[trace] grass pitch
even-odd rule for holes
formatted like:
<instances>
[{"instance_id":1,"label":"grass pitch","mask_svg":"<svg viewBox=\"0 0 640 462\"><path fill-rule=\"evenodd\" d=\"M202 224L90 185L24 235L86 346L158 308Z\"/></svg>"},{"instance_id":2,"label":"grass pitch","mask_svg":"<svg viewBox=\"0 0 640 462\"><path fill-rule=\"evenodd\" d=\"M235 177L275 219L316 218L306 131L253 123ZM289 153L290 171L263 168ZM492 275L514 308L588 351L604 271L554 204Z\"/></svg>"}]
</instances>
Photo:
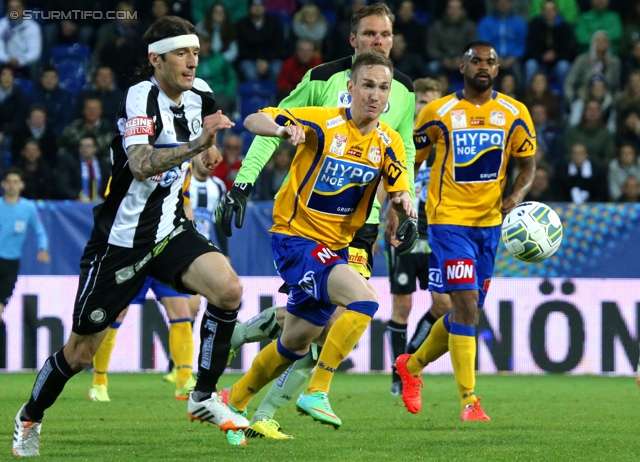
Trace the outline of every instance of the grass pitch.
<instances>
[{"instance_id":1,"label":"grass pitch","mask_svg":"<svg viewBox=\"0 0 640 462\"><path fill-rule=\"evenodd\" d=\"M392 461L396 462L420 460L446 461L511 460L578 461L640 461L640 391L632 378L580 376L479 376L476 385L485 410L492 418L491 422L461 422L455 383L452 376L424 376L423 409L418 415L408 414L400 398L389 396L389 376L336 374L330 395L333 409L343 419L343 425L338 431L297 415L294 404L283 409L275 416L285 431L295 436L293 440L248 439L245 449L228 446L222 432L212 425L189 421L185 401L174 401L172 385L162 382L160 374L109 374L110 403L90 403L86 396L91 383L91 374L83 373L71 380L56 403L47 413L42 430L41 454L44 460L131 461L183 460L188 461ZM11 460L12 422L20 406L28 397L36 375L31 374L0 374L0 419L3 423L0 438L0 460ZM220 385L229 386L239 376L225 375ZM264 391L249 406L251 416Z\"/></svg>"}]
</instances>

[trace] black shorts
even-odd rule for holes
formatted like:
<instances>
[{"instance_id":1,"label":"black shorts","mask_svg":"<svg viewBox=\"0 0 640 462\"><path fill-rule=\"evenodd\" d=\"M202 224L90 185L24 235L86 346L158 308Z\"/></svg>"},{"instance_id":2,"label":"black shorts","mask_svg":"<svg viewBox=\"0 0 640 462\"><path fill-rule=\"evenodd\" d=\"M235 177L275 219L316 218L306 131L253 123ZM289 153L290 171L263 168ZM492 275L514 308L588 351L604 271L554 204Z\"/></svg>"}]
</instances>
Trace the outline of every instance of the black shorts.
<instances>
[{"instance_id":1,"label":"black shorts","mask_svg":"<svg viewBox=\"0 0 640 462\"><path fill-rule=\"evenodd\" d=\"M429 274L429 253L412 253L402 256L397 256L393 247L386 252L389 265L389 279L391 287L390 294L413 294L417 289L416 278L419 282L420 289L424 290L428 290Z\"/></svg>"},{"instance_id":2,"label":"black shorts","mask_svg":"<svg viewBox=\"0 0 640 462\"><path fill-rule=\"evenodd\" d=\"M188 222L175 229L166 239L157 244L142 248L124 248L108 244L104 238L92 235L84 251L80 264L81 271L74 309L72 331L78 334L84 335L100 332L114 322L121 311L127 307L144 285L147 275L152 277L182 293L195 293L183 286L181 278L183 272L197 257L210 252L221 252L218 248L196 230L192 222Z\"/></svg>"},{"instance_id":3,"label":"black shorts","mask_svg":"<svg viewBox=\"0 0 640 462\"><path fill-rule=\"evenodd\" d=\"M18 276L20 264L20 260L8 260L0 258L0 303L6 306L14 291Z\"/></svg>"},{"instance_id":4,"label":"black shorts","mask_svg":"<svg viewBox=\"0 0 640 462\"><path fill-rule=\"evenodd\" d=\"M373 247L378 237L378 225L372 224L365 224L355 233L352 241L349 246L349 265L368 280L371 276L374 261Z\"/></svg>"}]
</instances>

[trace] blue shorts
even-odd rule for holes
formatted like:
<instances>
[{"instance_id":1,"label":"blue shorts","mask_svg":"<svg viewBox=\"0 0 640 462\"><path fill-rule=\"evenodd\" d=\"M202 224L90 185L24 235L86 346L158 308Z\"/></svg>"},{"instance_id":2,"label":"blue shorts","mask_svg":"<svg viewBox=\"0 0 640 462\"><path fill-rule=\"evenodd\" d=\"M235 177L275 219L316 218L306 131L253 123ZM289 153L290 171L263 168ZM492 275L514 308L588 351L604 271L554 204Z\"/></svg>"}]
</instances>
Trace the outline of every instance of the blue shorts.
<instances>
[{"instance_id":1,"label":"blue shorts","mask_svg":"<svg viewBox=\"0 0 640 462\"><path fill-rule=\"evenodd\" d=\"M479 294L478 306L482 308L490 284L494 266L495 257L501 234L501 225L490 227L474 227L450 225L436 225L430 224L428 229L430 246L432 250L429 261L429 290L441 293L446 293L459 290L478 290Z\"/></svg>"},{"instance_id":2,"label":"blue shorts","mask_svg":"<svg viewBox=\"0 0 640 462\"><path fill-rule=\"evenodd\" d=\"M336 264L347 264L349 256L348 247L333 252L323 244L302 237L273 233L271 239L272 247L276 269L284 281L290 288L287 304L288 312L317 326L325 326L336 308L329 299L327 291L327 280L331 270Z\"/></svg>"},{"instance_id":3,"label":"blue shorts","mask_svg":"<svg viewBox=\"0 0 640 462\"><path fill-rule=\"evenodd\" d=\"M151 277L147 277L141 290L131 303L132 304L144 304L147 292L151 288L156 298L159 302L163 297L189 297L189 295L180 293L155 279Z\"/></svg>"}]
</instances>

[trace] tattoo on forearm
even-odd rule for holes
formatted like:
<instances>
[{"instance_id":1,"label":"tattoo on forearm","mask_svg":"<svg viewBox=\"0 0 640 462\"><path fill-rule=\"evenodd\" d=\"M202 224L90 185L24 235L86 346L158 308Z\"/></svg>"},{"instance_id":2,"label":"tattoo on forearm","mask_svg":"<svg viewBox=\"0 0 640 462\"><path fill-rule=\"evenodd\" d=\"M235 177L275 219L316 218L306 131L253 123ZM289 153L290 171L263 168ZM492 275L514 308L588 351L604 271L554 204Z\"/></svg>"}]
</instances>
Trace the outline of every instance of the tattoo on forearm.
<instances>
[{"instance_id":1,"label":"tattoo on forearm","mask_svg":"<svg viewBox=\"0 0 640 462\"><path fill-rule=\"evenodd\" d=\"M145 178L167 171L177 166L190 159L205 149L197 139L173 148L166 148L156 149L149 145L133 145L127 149L130 167L134 175L138 172L144 175Z\"/></svg>"}]
</instances>

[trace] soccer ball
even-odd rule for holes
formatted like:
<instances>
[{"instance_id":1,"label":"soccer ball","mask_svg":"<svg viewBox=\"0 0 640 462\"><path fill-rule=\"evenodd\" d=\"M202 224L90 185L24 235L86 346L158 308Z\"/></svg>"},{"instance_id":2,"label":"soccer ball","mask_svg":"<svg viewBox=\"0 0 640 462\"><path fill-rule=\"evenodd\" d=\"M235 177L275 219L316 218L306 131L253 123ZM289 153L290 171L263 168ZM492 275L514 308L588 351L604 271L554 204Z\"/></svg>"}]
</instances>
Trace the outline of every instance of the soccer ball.
<instances>
[{"instance_id":1,"label":"soccer ball","mask_svg":"<svg viewBox=\"0 0 640 462\"><path fill-rule=\"evenodd\" d=\"M553 255L560 246L563 234L562 225L559 217L555 211L545 204L531 201L522 203L515 207L506 217L502 225L502 239L508 252L520 260L527 262L536 262L541 261Z\"/></svg>"}]
</instances>

